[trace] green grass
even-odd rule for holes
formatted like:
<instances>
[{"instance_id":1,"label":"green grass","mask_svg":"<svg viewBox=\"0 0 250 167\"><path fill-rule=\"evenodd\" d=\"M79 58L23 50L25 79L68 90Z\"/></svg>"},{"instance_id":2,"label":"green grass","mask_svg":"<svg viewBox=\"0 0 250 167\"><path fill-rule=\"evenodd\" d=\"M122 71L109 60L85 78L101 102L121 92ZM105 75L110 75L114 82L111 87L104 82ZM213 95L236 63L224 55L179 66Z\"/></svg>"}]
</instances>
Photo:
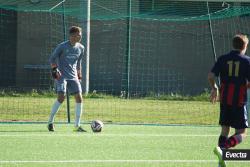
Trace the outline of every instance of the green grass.
<instances>
[{"instance_id":1,"label":"green grass","mask_svg":"<svg viewBox=\"0 0 250 167\"><path fill-rule=\"evenodd\" d=\"M192 101L208 101L210 94L207 88L200 94L191 96L192 95L181 95L177 93L165 94L157 94L153 92L149 92L148 94L141 96L131 97L134 98L140 99L159 100L165 100ZM41 90L35 89L19 90L21 89L14 90L10 88L11 89L6 89L0 88L0 97L40 97L38 98L45 97L54 97L56 96L55 91L51 90ZM89 92L88 95L83 95L85 99L89 98L108 99L106 98L112 99L125 98L125 94L123 94L119 96L110 95L108 94L98 93L94 90L93 92Z\"/></svg>"},{"instance_id":2,"label":"green grass","mask_svg":"<svg viewBox=\"0 0 250 167\"><path fill-rule=\"evenodd\" d=\"M212 151L217 142L217 136L220 130L219 127L193 126L170 126L118 125L106 124L102 133L92 133L88 124L83 125L89 131L86 133L76 133L72 131L74 125L62 124L56 124L56 133L49 133L46 128L46 124L0 124L0 167L29 167L33 166L40 167L69 167L73 166L98 167L178 167L206 167L217 166L217 161ZM229 162L227 167L246 167L250 165L250 162ZM236 148L250 148L250 140L248 139Z\"/></svg>"},{"instance_id":3,"label":"green grass","mask_svg":"<svg viewBox=\"0 0 250 167\"><path fill-rule=\"evenodd\" d=\"M94 119L100 119L106 122L135 123L142 123L149 124L147 123L160 124L194 124L217 125L219 110L218 103L217 105L213 105L206 101L165 100L135 99L129 99L131 100L116 98L84 98L84 109L83 120L88 122ZM22 97L13 97L5 96L0 98L0 121L41 121L46 122L50 113L50 109L56 98L54 97L30 97L26 96ZM65 101L56 117L56 121L66 121L66 104ZM71 118L74 118L74 108L75 104L73 96L71 97L70 105L71 113Z\"/></svg>"}]
</instances>

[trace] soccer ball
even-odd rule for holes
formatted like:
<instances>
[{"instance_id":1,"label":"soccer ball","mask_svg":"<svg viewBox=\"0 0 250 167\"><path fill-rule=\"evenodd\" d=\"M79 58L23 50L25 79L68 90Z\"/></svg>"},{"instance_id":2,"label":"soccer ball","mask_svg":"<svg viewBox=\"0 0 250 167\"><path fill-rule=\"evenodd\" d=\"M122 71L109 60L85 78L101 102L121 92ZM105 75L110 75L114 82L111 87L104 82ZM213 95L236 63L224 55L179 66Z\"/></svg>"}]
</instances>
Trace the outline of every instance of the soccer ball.
<instances>
[{"instance_id":1,"label":"soccer ball","mask_svg":"<svg viewBox=\"0 0 250 167\"><path fill-rule=\"evenodd\" d=\"M92 131L95 132L101 132L104 125L102 121L98 120L94 120L93 122L92 120L91 127Z\"/></svg>"}]
</instances>

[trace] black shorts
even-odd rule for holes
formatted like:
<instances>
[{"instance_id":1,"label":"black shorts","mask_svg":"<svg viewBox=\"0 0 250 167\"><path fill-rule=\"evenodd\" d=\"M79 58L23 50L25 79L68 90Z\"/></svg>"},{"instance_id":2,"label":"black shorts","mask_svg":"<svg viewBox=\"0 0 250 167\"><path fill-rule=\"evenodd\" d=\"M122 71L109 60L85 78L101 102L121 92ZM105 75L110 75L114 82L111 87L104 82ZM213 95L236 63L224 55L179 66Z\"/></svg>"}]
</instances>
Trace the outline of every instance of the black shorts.
<instances>
[{"instance_id":1,"label":"black shorts","mask_svg":"<svg viewBox=\"0 0 250 167\"><path fill-rule=\"evenodd\" d=\"M236 129L241 129L248 128L248 113L246 105L245 105L241 107L237 107L226 105L222 105L221 103L220 108L220 117L219 124L221 125L228 126L232 127Z\"/></svg>"}]
</instances>

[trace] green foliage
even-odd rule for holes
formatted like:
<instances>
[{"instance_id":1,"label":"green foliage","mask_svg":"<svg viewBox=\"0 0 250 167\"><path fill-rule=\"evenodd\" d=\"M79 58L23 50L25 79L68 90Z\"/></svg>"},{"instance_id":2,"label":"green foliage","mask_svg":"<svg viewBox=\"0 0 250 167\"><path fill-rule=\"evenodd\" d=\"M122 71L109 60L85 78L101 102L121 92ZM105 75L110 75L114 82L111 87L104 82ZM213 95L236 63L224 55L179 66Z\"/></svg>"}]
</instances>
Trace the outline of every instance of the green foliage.
<instances>
[{"instance_id":1,"label":"green foliage","mask_svg":"<svg viewBox=\"0 0 250 167\"><path fill-rule=\"evenodd\" d=\"M111 95L110 95L102 93L97 93L97 91L95 90L91 92L86 95L84 95L84 98L92 98L96 99L94 98L101 99L113 99L114 97L114 99L119 97Z\"/></svg>"},{"instance_id":2,"label":"green foliage","mask_svg":"<svg viewBox=\"0 0 250 167\"><path fill-rule=\"evenodd\" d=\"M40 97L38 98L43 97L53 97L55 96L55 92L50 90L39 90L35 89L27 90L23 90L17 89L19 90L11 89L1 89L0 92L0 97Z\"/></svg>"},{"instance_id":3,"label":"green foliage","mask_svg":"<svg viewBox=\"0 0 250 167\"><path fill-rule=\"evenodd\" d=\"M195 95L182 95L177 93L165 94L158 94L152 93L152 92L148 94L145 98L145 99L154 100L166 100L183 101L208 101L209 99L209 93L207 89L205 89L201 94Z\"/></svg>"},{"instance_id":4,"label":"green foliage","mask_svg":"<svg viewBox=\"0 0 250 167\"><path fill-rule=\"evenodd\" d=\"M208 101L209 97L209 93L205 88L205 91L198 95L192 95L194 96L188 95L182 95L177 93L165 94L158 94L151 92L144 96L135 96L130 99L136 99L155 100L160 100L189 101ZM43 98L50 97L55 97L56 95L55 91L53 90L36 90L38 89L25 90L1 89L0 92L0 97L39 97ZM100 93L94 90L94 91L86 95L82 95L85 97L83 98L103 99L117 99L122 98L120 99L125 99L125 97L121 96L117 96L109 94Z\"/></svg>"}]
</instances>

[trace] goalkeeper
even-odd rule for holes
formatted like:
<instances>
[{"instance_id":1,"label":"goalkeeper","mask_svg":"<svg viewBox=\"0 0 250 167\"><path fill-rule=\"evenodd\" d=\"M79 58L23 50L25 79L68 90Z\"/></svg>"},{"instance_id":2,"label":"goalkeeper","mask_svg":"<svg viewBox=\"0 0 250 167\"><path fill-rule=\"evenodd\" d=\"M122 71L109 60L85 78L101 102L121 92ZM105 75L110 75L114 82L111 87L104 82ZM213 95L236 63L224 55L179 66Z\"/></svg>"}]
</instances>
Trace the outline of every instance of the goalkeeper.
<instances>
[{"instance_id":1,"label":"goalkeeper","mask_svg":"<svg viewBox=\"0 0 250 167\"><path fill-rule=\"evenodd\" d=\"M215 77L220 77L220 118L219 123L221 126L221 131L218 142L218 147L214 148L214 153L219 157L220 166L225 167L226 165L222 158L222 149L227 149L235 146L243 141L246 137L247 130L248 126L247 109L247 91L248 83L250 80L250 59L245 54L249 41L246 35L238 34L233 39L233 46L234 50L229 53L219 57L208 76L209 83L212 89L211 92L211 100L214 104L218 96L218 90L217 86L215 82ZM229 137L230 127L234 127L236 133Z\"/></svg>"},{"instance_id":2,"label":"goalkeeper","mask_svg":"<svg viewBox=\"0 0 250 167\"><path fill-rule=\"evenodd\" d=\"M82 75L81 71L82 69L81 64L84 53L84 46L80 43L82 36L82 31L80 27L72 26L69 31L69 40L61 43L56 47L49 60L52 69L51 73L53 78L55 79L56 85L56 89L58 96L52 107L48 122L48 131L55 131L54 122L54 118L65 98L66 92L66 88L68 88L69 92L74 95L76 103L75 110L75 127L74 131L81 132L86 132L80 125L80 121L82 113L82 90L80 82Z\"/></svg>"}]
</instances>

